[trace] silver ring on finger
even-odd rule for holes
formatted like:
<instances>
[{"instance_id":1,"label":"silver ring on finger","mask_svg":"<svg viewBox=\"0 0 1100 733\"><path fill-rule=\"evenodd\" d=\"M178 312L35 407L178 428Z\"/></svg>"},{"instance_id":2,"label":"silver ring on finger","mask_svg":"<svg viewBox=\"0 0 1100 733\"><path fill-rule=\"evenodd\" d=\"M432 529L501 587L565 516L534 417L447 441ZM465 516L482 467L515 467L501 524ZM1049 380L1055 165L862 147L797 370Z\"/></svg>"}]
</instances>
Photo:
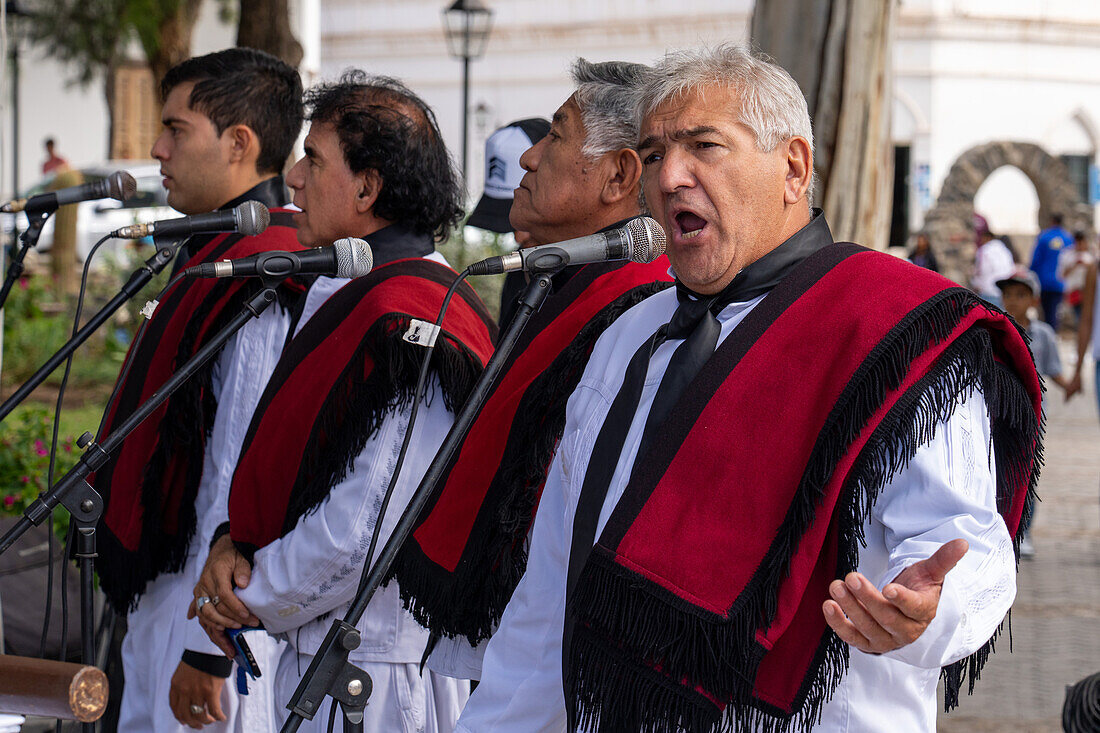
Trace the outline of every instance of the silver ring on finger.
<instances>
[{"instance_id":1,"label":"silver ring on finger","mask_svg":"<svg viewBox=\"0 0 1100 733\"><path fill-rule=\"evenodd\" d=\"M216 607L220 602L220 597L217 595L215 595L210 598L210 604Z\"/></svg>"},{"instance_id":2,"label":"silver ring on finger","mask_svg":"<svg viewBox=\"0 0 1100 733\"><path fill-rule=\"evenodd\" d=\"M196 716L201 715L205 712L205 706L196 704L191 704L189 707L191 713Z\"/></svg>"},{"instance_id":3,"label":"silver ring on finger","mask_svg":"<svg viewBox=\"0 0 1100 733\"><path fill-rule=\"evenodd\" d=\"M211 602L211 598L207 596L199 596L196 600L196 611L201 612L202 608L208 603Z\"/></svg>"}]
</instances>

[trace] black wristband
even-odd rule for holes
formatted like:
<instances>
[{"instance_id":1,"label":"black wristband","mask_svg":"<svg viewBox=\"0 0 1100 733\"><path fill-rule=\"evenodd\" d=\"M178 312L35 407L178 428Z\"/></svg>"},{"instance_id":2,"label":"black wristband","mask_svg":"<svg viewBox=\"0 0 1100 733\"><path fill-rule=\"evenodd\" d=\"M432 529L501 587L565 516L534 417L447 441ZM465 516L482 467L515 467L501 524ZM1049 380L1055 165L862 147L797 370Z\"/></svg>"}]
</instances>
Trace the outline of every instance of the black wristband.
<instances>
[{"instance_id":1,"label":"black wristband","mask_svg":"<svg viewBox=\"0 0 1100 733\"><path fill-rule=\"evenodd\" d=\"M215 543L223 536L230 532L230 523L227 521L221 524L215 529L210 542L211 549Z\"/></svg>"},{"instance_id":2,"label":"black wristband","mask_svg":"<svg viewBox=\"0 0 1100 733\"><path fill-rule=\"evenodd\" d=\"M186 649L182 653L182 662L204 673L221 678L228 678L232 672L233 661L221 655L209 654Z\"/></svg>"}]
</instances>

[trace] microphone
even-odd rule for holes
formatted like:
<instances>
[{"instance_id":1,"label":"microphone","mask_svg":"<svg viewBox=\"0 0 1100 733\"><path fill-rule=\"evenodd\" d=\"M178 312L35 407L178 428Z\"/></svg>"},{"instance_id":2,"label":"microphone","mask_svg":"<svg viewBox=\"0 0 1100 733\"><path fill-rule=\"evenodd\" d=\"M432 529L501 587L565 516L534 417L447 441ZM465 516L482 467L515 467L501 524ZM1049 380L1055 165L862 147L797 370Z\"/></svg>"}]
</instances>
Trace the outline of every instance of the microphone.
<instances>
[{"instance_id":1,"label":"microphone","mask_svg":"<svg viewBox=\"0 0 1100 733\"><path fill-rule=\"evenodd\" d=\"M297 273L332 275L342 278L354 278L367 275L373 267L373 255L368 243L361 239L353 238L342 238L329 247L321 247L295 252L275 250L236 259L192 266L183 271L184 275L196 277L240 277L257 276L267 278L284 278Z\"/></svg>"},{"instance_id":2,"label":"microphone","mask_svg":"<svg viewBox=\"0 0 1100 733\"><path fill-rule=\"evenodd\" d=\"M658 223L650 217L638 216L617 229L559 242L522 249L507 255L492 257L470 265L468 269L471 275L496 274L520 270L531 273L555 272L569 265L627 259L639 263L650 263L665 252L667 236Z\"/></svg>"},{"instance_id":3,"label":"microphone","mask_svg":"<svg viewBox=\"0 0 1100 733\"><path fill-rule=\"evenodd\" d=\"M0 207L0 212L13 213L24 211L31 215L54 212L61 206L89 200L108 198L124 201L132 197L136 192L137 184L133 176L126 171L118 171L100 180L36 195L26 199L15 199Z\"/></svg>"},{"instance_id":4,"label":"microphone","mask_svg":"<svg viewBox=\"0 0 1100 733\"><path fill-rule=\"evenodd\" d=\"M262 233L270 223L270 213L264 204L254 201L247 201L230 210L213 212L122 227L111 233L111 237L126 239L140 239L147 236L182 238L201 233L236 232L246 236L252 236Z\"/></svg>"}]
</instances>

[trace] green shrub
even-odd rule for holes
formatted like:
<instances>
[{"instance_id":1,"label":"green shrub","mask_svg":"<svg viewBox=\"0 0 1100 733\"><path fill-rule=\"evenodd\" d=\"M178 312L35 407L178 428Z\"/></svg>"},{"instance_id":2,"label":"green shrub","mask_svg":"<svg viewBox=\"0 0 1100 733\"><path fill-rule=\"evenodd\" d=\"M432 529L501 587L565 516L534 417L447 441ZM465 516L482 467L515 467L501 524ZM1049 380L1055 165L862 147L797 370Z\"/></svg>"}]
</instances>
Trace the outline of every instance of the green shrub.
<instances>
[{"instance_id":1,"label":"green shrub","mask_svg":"<svg viewBox=\"0 0 1100 733\"><path fill-rule=\"evenodd\" d=\"M33 406L11 413L0 426L0 514L19 517L47 486L50 443L53 431L46 407ZM55 481L76 464L79 457L74 446L74 437L68 436L59 440L54 472ZM53 523L55 531L63 537L68 525L68 513L62 508L54 511Z\"/></svg>"}]
</instances>

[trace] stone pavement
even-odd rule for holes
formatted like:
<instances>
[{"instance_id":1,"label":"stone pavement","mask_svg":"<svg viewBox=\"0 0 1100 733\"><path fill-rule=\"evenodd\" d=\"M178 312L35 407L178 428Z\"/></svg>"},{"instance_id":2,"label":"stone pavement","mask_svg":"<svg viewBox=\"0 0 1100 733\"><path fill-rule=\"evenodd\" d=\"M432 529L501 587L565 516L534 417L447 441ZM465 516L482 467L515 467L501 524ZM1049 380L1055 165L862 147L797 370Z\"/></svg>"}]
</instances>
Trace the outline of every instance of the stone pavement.
<instances>
[{"instance_id":1,"label":"stone pavement","mask_svg":"<svg viewBox=\"0 0 1100 733\"><path fill-rule=\"evenodd\" d=\"M1091 372L1085 376L1086 392L1065 405L1061 388L1049 383L1045 460L1039 486L1041 503L1031 532L1037 555L1020 563L1017 596L1011 615L1011 654L1007 634L1003 634L971 697L963 696L959 706L951 714L940 714L938 728L941 733L1054 733L1061 730L1061 711L1067 686L1100 670L1100 428ZM1063 341L1062 355L1067 371L1073 362Z\"/></svg>"}]
</instances>

